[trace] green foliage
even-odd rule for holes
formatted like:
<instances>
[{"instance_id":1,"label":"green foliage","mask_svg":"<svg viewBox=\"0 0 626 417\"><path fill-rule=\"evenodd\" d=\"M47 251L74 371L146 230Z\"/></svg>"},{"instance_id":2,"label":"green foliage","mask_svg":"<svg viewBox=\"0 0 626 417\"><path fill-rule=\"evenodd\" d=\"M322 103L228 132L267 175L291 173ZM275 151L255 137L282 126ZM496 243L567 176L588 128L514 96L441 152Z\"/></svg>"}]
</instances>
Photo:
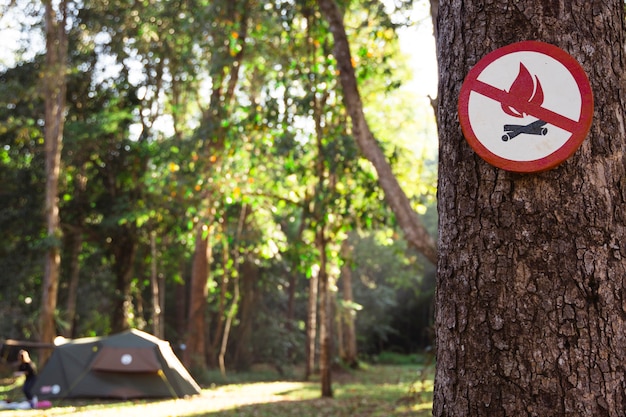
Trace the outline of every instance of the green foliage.
<instances>
[{"instance_id":1,"label":"green foliage","mask_svg":"<svg viewBox=\"0 0 626 417\"><path fill-rule=\"evenodd\" d=\"M355 234L350 237L354 247L352 267L354 301L363 307L357 313L356 322L359 346L359 351L364 355L375 355L388 348L393 348L406 353L412 353L429 345L431 341L428 337L427 330L432 323L430 307L434 290L434 281L427 279L432 273L423 269L424 263L418 261L417 255L408 250L404 241L394 240L392 234L385 232L379 232L359 235ZM416 328L409 328L402 323L420 323Z\"/></svg>"},{"instance_id":2,"label":"green foliage","mask_svg":"<svg viewBox=\"0 0 626 417\"><path fill-rule=\"evenodd\" d=\"M374 356L373 357L374 362L378 364L389 365L401 365L403 366L419 364L422 365L426 363L428 359L425 355L420 353L404 354L394 352L384 351L379 354Z\"/></svg>"},{"instance_id":3,"label":"green foliage","mask_svg":"<svg viewBox=\"0 0 626 417\"><path fill-rule=\"evenodd\" d=\"M260 361L285 369L302 360L308 279L321 258L315 234L323 229L330 270L338 279L339 246L349 232L358 250L353 263L360 348L373 355L394 341L409 351L426 343L422 340L393 339L400 333L414 332L399 318L423 315L420 327L428 327L427 304L433 294L420 258L398 240L393 213L387 207L371 163L361 156L353 140L338 83L330 33L318 14L314 0L262 2L240 0L135 2L113 0L82 2L68 23L70 43L66 120L60 193L62 259L58 327L72 326L65 317L72 266L79 265L78 305L73 336L100 335L116 329L116 314L125 309L131 325L150 326L152 313L150 279L153 260L164 286L166 337L176 343L183 343L196 228L204 223L211 245L207 319L212 333L220 318L219 302L233 300L232 277L245 278L241 265L252 264L259 268L253 284L244 289L227 360L244 369ZM38 83L43 55L38 55L0 73L0 239L0 286L0 313L15 320L0 323L1 336L35 338L44 245L43 219L43 110ZM416 210L425 212L433 233L437 233L434 195L436 160L425 143L434 135L430 113L400 90L409 73L399 52L394 29L403 22L392 19L380 1L343 2L368 120ZM248 300L254 312L251 337L244 333L243 302ZM287 316L290 289L294 298L293 315ZM220 283L229 278L223 298ZM73 252L74 242L80 242L78 254ZM403 10L408 2L394 2Z\"/></svg>"}]
</instances>

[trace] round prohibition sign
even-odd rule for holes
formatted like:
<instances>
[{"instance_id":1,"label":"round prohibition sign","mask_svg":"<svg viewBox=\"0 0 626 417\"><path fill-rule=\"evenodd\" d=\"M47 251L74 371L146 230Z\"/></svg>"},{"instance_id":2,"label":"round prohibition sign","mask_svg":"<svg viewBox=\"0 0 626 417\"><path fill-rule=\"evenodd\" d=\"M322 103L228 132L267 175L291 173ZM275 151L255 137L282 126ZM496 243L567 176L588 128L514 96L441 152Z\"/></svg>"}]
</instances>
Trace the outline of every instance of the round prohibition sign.
<instances>
[{"instance_id":1,"label":"round prohibition sign","mask_svg":"<svg viewBox=\"0 0 626 417\"><path fill-rule=\"evenodd\" d=\"M537 41L524 41L500 48L486 55L470 70L461 88L458 105L460 123L464 136L475 152L490 164L509 171L525 173L544 171L555 167L574 154L588 134L593 119L593 94L586 74L578 62L565 51L553 45Z\"/></svg>"}]
</instances>

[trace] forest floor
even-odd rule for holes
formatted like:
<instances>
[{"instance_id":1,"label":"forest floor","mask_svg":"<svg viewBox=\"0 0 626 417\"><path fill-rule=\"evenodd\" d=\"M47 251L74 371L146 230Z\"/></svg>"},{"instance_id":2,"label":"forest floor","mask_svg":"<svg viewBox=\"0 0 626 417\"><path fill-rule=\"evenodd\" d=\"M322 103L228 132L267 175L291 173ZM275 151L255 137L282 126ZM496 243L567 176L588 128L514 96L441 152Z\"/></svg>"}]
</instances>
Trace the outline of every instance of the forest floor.
<instances>
[{"instance_id":1,"label":"forest floor","mask_svg":"<svg viewBox=\"0 0 626 417\"><path fill-rule=\"evenodd\" d=\"M128 401L64 400L45 410L0 410L0 417L51 417L55 416L90 417L290 417L421 417L430 416L432 407L433 367L421 365L371 365L355 371L341 371L333 373L333 399L320 398L320 382L301 382L293 380L280 380L260 382L241 382L210 386L203 389L200 395L174 400L142 400ZM0 393L0 399L9 398L11 392L15 393L17 388L13 388L10 392ZM254 379L248 374L247 379Z\"/></svg>"}]
</instances>

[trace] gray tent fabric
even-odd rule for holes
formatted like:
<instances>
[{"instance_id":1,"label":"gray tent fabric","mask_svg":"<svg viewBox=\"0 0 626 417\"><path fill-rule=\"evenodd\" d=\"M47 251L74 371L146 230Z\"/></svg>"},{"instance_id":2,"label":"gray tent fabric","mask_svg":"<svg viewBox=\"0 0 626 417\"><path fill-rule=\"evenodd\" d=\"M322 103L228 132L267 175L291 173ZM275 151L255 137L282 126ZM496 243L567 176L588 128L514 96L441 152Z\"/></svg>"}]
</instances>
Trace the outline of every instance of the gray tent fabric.
<instances>
[{"instance_id":1,"label":"gray tent fabric","mask_svg":"<svg viewBox=\"0 0 626 417\"><path fill-rule=\"evenodd\" d=\"M200 393L200 388L173 352L169 343L147 333L135 329L111 336L75 339L56 347L48 361L40 372L34 391L39 399L88 398L179 398Z\"/></svg>"}]
</instances>

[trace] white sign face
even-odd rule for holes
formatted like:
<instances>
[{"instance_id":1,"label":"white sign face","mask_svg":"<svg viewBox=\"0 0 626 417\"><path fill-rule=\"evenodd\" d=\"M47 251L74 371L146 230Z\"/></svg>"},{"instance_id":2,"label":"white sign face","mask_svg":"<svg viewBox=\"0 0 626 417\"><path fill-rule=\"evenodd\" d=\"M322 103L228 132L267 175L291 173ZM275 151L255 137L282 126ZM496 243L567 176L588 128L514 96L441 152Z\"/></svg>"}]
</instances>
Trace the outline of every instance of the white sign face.
<instances>
[{"instance_id":1,"label":"white sign face","mask_svg":"<svg viewBox=\"0 0 626 417\"><path fill-rule=\"evenodd\" d=\"M554 167L574 153L588 133L593 112L593 101L589 83L583 70L573 58L559 48L539 42L527 41L496 50L481 60L469 73L463 85L459 99L459 115L464 134L470 144L479 155L492 164L511 171L524 172L540 171Z\"/></svg>"}]
</instances>

